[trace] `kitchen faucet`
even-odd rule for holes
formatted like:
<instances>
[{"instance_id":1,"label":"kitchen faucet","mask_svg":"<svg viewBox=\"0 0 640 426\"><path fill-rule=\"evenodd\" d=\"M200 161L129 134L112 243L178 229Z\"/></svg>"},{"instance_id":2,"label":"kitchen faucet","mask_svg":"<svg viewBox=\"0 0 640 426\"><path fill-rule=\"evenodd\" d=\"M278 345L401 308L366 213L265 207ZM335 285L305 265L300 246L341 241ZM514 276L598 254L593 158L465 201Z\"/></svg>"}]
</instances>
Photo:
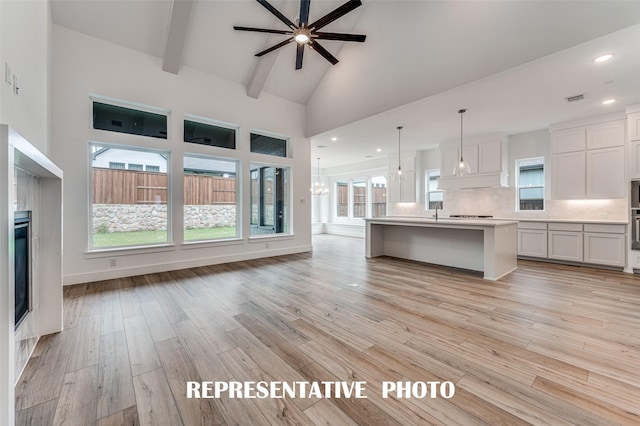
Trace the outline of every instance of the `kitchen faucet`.
<instances>
[{"instance_id":1,"label":"kitchen faucet","mask_svg":"<svg viewBox=\"0 0 640 426\"><path fill-rule=\"evenodd\" d=\"M435 217L434 215L436 222L438 219L438 206L441 204L437 203L435 205Z\"/></svg>"}]
</instances>

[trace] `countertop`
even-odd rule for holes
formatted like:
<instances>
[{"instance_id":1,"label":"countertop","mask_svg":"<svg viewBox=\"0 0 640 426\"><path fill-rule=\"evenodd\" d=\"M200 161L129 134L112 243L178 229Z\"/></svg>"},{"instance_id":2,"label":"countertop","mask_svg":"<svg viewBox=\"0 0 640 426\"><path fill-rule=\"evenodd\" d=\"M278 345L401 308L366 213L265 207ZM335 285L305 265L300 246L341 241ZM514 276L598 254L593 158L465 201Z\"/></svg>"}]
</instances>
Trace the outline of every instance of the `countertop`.
<instances>
[{"instance_id":1,"label":"countertop","mask_svg":"<svg viewBox=\"0 0 640 426\"><path fill-rule=\"evenodd\" d=\"M488 219L456 218L450 218L446 217L437 219L433 218L420 216L389 216L381 218L365 218L365 221L369 222L392 223L404 223L411 224L451 226L485 227L496 227L517 224L518 220L508 219Z\"/></svg>"}]
</instances>

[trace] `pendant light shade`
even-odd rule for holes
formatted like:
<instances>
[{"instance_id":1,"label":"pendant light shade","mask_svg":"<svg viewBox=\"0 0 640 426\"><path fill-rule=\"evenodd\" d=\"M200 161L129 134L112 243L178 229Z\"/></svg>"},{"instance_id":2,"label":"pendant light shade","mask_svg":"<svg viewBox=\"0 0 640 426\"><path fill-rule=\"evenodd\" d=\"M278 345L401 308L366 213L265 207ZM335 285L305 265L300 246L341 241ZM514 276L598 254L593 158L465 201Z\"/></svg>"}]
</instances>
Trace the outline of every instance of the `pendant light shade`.
<instances>
[{"instance_id":1,"label":"pendant light shade","mask_svg":"<svg viewBox=\"0 0 640 426\"><path fill-rule=\"evenodd\" d=\"M466 109L460 109L458 112L460 115L460 159L454 168L452 174L459 177L465 176L470 174L470 168L469 163L464 160L463 155L463 115L466 111Z\"/></svg>"},{"instance_id":2,"label":"pendant light shade","mask_svg":"<svg viewBox=\"0 0 640 426\"><path fill-rule=\"evenodd\" d=\"M318 173L316 183L311 187L310 191L312 195L327 195L329 191L328 190L323 183L320 182L320 157L317 158L318 169L317 167Z\"/></svg>"},{"instance_id":3,"label":"pendant light shade","mask_svg":"<svg viewBox=\"0 0 640 426\"><path fill-rule=\"evenodd\" d=\"M403 180L404 177L402 173L401 164L401 131L403 127L404 126L399 126L397 127L398 133L398 166L397 170L393 175L393 180L395 181L399 181Z\"/></svg>"}]
</instances>

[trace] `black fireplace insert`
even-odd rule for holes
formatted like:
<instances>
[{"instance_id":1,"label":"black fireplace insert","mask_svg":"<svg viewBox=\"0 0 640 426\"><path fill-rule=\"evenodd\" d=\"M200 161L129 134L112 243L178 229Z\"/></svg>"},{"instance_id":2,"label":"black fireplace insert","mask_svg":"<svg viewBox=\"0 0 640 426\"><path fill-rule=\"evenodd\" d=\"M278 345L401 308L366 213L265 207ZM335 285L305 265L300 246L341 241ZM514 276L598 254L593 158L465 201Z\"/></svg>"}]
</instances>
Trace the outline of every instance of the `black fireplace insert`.
<instances>
[{"instance_id":1,"label":"black fireplace insert","mask_svg":"<svg viewBox=\"0 0 640 426\"><path fill-rule=\"evenodd\" d=\"M30 292L31 288L30 282L31 278L31 266L30 237L31 211L16 211L14 223L15 273L15 327L18 327L30 310L31 306L30 300L31 298Z\"/></svg>"}]
</instances>

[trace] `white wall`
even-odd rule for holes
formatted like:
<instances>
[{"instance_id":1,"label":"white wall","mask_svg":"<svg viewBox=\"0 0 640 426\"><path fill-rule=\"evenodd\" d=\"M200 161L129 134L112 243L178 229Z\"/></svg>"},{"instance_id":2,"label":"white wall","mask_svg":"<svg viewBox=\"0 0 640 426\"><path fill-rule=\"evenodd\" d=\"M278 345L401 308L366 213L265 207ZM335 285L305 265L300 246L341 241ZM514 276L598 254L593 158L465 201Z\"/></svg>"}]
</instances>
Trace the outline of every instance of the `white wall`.
<instances>
[{"instance_id":1,"label":"white wall","mask_svg":"<svg viewBox=\"0 0 640 426\"><path fill-rule=\"evenodd\" d=\"M49 4L47 0L1 0L0 8L0 123L8 124L44 154L48 154L50 149L49 134L49 121L50 43L52 27ZM17 95L13 92L13 88L5 85L5 63L9 64L13 73L17 76L19 90Z\"/></svg>"},{"instance_id":2,"label":"white wall","mask_svg":"<svg viewBox=\"0 0 640 426\"><path fill-rule=\"evenodd\" d=\"M93 38L56 25L54 29L53 157L65 174L65 216L64 267L66 284L259 257L311 250L310 152L309 141L304 137L305 115L304 106L264 94L258 100L247 97L244 86L185 67L176 75L161 71L161 59ZM100 257L86 253L88 234L88 141L118 143L170 150L172 154L173 217L172 222L175 245L172 250ZM230 153L242 162L241 189L244 223L243 241L229 245L208 244L194 248L182 246L182 156L184 152L226 156ZM292 168L294 185L292 199L294 237L280 237L267 241L260 239L249 240L249 165L251 161L267 163L275 161ZM93 130L91 123L91 104L89 93L171 110L168 140ZM239 146L235 151L182 142L183 114L192 114L239 125ZM283 159L249 152L249 134L254 129L291 137L292 158ZM117 257L117 267L110 267L110 259Z\"/></svg>"}]
</instances>

